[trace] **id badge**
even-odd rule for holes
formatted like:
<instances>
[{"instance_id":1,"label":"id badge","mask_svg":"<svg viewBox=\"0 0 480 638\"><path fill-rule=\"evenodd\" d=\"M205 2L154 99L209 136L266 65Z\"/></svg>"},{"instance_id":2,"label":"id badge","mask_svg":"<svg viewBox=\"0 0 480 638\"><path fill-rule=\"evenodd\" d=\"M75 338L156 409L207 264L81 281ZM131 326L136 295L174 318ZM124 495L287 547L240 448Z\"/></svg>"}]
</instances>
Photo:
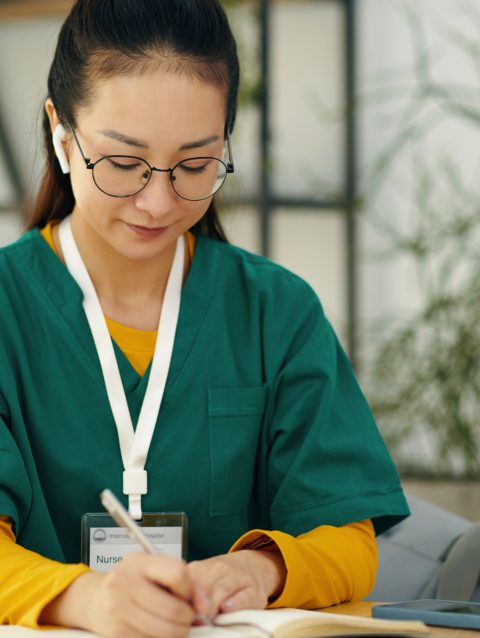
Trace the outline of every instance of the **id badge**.
<instances>
[{"instance_id":1,"label":"id badge","mask_svg":"<svg viewBox=\"0 0 480 638\"><path fill-rule=\"evenodd\" d=\"M87 513L82 516L81 523L81 560L91 568L101 572L108 572L121 562L128 553L143 551L142 547L131 539L125 528L119 527L110 515L105 513ZM185 559L187 554L187 515L182 512L167 513L163 512L156 513L144 513L142 520L137 523L160 555L170 556Z\"/></svg>"}]
</instances>

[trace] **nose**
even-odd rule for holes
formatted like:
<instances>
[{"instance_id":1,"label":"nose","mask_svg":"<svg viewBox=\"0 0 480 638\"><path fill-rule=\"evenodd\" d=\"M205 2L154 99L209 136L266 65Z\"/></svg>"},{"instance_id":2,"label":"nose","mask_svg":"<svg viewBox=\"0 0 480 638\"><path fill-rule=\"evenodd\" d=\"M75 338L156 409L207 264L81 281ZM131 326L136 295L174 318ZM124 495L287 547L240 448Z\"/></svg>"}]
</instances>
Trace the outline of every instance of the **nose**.
<instances>
[{"instance_id":1,"label":"nose","mask_svg":"<svg viewBox=\"0 0 480 638\"><path fill-rule=\"evenodd\" d=\"M138 193L135 197L135 203L136 207L150 214L152 217L160 219L172 212L174 210L176 202L176 194L172 186L169 172L160 172L154 171L151 176L150 180L143 190Z\"/></svg>"}]
</instances>

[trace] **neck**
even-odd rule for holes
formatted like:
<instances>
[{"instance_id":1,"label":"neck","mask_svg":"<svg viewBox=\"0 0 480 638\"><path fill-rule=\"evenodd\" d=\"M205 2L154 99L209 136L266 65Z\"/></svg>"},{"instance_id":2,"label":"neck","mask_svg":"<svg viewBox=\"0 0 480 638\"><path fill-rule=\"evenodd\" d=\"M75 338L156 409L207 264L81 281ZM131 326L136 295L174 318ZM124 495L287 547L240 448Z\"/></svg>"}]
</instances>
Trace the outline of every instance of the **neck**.
<instances>
[{"instance_id":1,"label":"neck","mask_svg":"<svg viewBox=\"0 0 480 638\"><path fill-rule=\"evenodd\" d=\"M157 328L166 286L175 253L176 243L154 259L140 260L132 260L120 254L86 223L80 217L73 214L71 220L74 237L78 248L94 286L104 313L107 317L125 325L138 329L152 330ZM55 243L59 245L58 239L54 235Z\"/></svg>"}]
</instances>

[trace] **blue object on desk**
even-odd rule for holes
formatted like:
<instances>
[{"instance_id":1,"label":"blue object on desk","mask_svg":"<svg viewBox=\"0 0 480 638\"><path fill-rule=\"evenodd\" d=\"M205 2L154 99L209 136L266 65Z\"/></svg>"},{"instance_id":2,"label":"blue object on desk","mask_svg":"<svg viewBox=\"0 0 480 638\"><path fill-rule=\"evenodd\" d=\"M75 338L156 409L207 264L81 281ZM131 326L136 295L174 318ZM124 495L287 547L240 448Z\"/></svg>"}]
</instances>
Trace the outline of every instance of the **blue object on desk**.
<instances>
[{"instance_id":1,"label":"blue object on desk","mask_svg":"<svg viewBox=\"0 0 480 638\"><path fill-rule=\"evenodd\" d=\"M473 602L452 601L432 599L422 599L372 606L372 617L385 619L406 620L420 620L430 625L480 630L480 604Z\"/></svg>"}]
</instances>

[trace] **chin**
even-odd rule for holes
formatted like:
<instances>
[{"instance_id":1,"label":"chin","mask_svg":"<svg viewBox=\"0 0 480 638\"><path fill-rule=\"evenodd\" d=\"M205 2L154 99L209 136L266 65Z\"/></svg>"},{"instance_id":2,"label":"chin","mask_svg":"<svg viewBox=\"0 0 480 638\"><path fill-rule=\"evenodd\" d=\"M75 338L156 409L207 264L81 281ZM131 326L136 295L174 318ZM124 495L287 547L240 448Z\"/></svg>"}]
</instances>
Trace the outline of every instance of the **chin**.
<instances>
[{"instance_id":1,"label":"chin","mask_svg":"<svg viewBox=\"0 0 480 638\"><path fill-rule=\"evenodd\" d=\"M134 261L146 261L161 258L164 253L172 246L172 241L162 237L156 237L155 239L151 239L138 241L123 241L122 244L117 247L116 250L127 259Z\"/></svg>"}]
</instances>

